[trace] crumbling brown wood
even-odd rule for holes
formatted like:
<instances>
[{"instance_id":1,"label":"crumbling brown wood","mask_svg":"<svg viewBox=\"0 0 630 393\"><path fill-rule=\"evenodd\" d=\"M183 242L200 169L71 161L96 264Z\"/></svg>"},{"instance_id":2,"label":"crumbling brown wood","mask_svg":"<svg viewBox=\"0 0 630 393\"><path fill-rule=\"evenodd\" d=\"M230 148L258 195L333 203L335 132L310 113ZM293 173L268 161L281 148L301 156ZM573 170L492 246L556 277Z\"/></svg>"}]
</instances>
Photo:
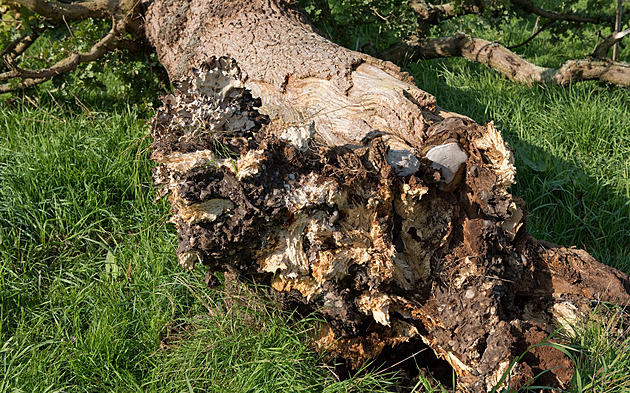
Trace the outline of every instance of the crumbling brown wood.
<instances>
[{"instance_id":1,"label":"crumbling brown wood","mask_svg":"<svg viewBox=\"0 0 630 393\"><path fill-rule=\"evenodd\" d=\"M417 88L410 77L393 65L340 47L319 36L300 14L281 1L244 0L183 2L155 0L147 14L147 34L177 88L153 120L155 180L170 199L178 232L178 258L187 269L200 262L212 269L256 277L274 287L283 303L321 312L328 322L319 341L320 347L356 366L387 348L418 337L456 370L459 390L485 392L497 384L515 356L588 308L588 300L596 298L622 303L630 301L628 276L597 262L585 252L540 242L527 234L524 202L508 192L515 175L512 153L493 124L479 125L466 117L442 110L433 97ZM571 375L569 359L549 350L537 350L511 370L509 381L526 383L544 365L555 362L561 366L546 373L555 387L565 387Z\"/></svg>"},{"instance_id":2,"label":"crumbling brown wood","mask_svg":"<svg viewBox=\"0 0 630 393\"><path fill-rule=\"evenodd\" d=\"M356 366L389 347L418 336L455 369L461 390L484 391L496 384L529 337L538 337L559 321L574 318L587 299L598 295L620 302L629 300L626 276L597 263L584 252L539 243L526 233L523 201L507 193L514 176L512 154L492 124L483 126L439 109L431 96L419 90L394 66L339 47L321 38L294 12L277 3L195 1L183 4L156 1L147 14L148 33L173 80L184 78L175 96L168 97L153 123L154 159L160 163L155 178L170 196L179 233L178 258L187 268L199 261L213 269L263 277L289 303L298 303L320 312L329 320L319 345ZM525 381L536 372L534 365L523 364L513 369L513 377ZM568 381L553 370L560 388ZM172 7L187 7L178 14Z\"/></svg>"}]
</instances>

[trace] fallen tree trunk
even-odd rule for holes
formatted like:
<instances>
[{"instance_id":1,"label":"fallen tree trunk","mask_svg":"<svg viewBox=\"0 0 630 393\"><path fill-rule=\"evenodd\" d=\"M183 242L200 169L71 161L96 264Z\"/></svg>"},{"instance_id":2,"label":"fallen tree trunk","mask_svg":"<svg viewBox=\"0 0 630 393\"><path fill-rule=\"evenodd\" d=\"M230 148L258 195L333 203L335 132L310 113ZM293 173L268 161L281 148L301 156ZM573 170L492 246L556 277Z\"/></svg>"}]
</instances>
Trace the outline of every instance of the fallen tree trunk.
<instances>
[{"instance_id":1,"label":"fallen tree trunk","mask_svg":"<svg viewBox=\"0 0 630 393\"><path fill-rule=\"evenodd\" d=\"M479 125L468 118L442 110L432 96L414 86L412 79L392 64L339 47L316 33L297 11L278 1L154 1L146 15L146 32L176 87L153 121L155 181L169 197L175 213L172 219L178 230L178 259L187 269L200 262L212 269L266 279L285 304L321 312L328 322L319 341L322 348L356 366L387 348L418 337L456 370L459 390L486 391L498 384L512 360L558 325L574 319L594 298L621 303L630 301L628 277L595 261L586 252L539 242L527 234L524 203L507 192L515 177L512 153L493 124ZM547 365L562 366L547 373L558 388L567 386L570 362L549 351L537 351L510 371L511 382L526 381Z\"/></svg>"}]
</instances>

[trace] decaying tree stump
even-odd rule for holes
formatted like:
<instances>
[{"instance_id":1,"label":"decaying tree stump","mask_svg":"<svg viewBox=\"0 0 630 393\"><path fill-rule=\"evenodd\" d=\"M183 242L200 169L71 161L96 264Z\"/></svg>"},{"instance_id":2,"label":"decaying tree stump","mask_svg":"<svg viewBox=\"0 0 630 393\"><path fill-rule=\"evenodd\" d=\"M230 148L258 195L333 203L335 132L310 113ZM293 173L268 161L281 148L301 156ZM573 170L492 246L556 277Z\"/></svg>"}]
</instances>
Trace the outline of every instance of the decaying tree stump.
<instances>
[{"instance_id":1,"label":"decaying tree stump","mask_svg":"<svg viewBox=\"0 0 630 393\"><path fill-rule=\"evenodd\" d=\"M321 313L330 324L323 330L319 345L356 366L385 349L419 336L438 356L453 365L460 390L485 392L498 382L512 359L564 321L571 321L595 297L621 304L630 301L628 277L596 261L585 252L536 241L527 233L524 203L507 191L515 176L512 153L493 124L479 125L468 118L440 109L432 96L414 86L412 78L391 64L339 47L317 34L299 14L274 0L192 1L184 2L155 0L147 12L146 30L177 89L153 120L155 180L169 196L175 214L172 219L178 230L178 258L187 269L200 262L212 269L266 279L287 304L298 304ZM548 352L539 351L511 370L512 381L525 381L552 360ZM567 383L567 362L550 372L559 387Z\"/></svg>"}]
</instances>

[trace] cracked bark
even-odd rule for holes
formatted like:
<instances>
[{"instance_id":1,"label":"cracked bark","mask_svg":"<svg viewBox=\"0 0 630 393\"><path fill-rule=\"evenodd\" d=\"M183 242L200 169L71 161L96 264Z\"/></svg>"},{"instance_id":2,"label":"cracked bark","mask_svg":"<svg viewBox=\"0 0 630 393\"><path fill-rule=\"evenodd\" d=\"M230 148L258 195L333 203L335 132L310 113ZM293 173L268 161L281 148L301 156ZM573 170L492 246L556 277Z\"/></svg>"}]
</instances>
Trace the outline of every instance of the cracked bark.
<instances>
[{"instance_id":1,"label":"cracked bark","mask_svg":"<svg viewBox=\"0 0 630 393\"><path fill-rule=\"evenodd\" d=\"M178 256L181 264L189 268L200 262L212 269L256 277L271 284L284 304L319 311L328 321L318 342L321 348L355 366L388 348L418 337L454 368L462 391L487 391L499 381L510 361L556 326L588 309L588 301L594 298L621 303L630 301L628 277L597 262L585 252L536 241L527 233L524 203L507 191L514 178L512 153L493 124L479 125L466 117L441 110L432 96L414 86L412 78L392 64L339 47L317 34L296 11L278 1L154 1L146 14L146 31L177 89L153 120L155 180L170 199L178 232ZM512 370L511 381L524 383L553 361L563 367L545 373L551 384L563 389L570 378L570 362L559 353L535 351Z\"/></svg>"}]
</instances>

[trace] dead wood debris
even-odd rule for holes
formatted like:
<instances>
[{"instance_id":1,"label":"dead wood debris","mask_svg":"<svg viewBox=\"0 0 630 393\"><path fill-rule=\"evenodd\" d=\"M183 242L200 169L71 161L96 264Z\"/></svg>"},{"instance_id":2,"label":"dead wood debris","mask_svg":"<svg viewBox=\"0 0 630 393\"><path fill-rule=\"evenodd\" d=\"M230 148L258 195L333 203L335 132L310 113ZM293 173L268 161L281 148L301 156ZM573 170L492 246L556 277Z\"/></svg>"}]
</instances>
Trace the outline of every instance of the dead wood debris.
<instances>
[{"instance_id":1,"label":"dead wood debris","mask_svg":"<svg viewBox=\"0 0 630 393\"><path fill-rule=\"evenodd\" d=\"M343 358L352 368L396 345L420 338L438 358L448 361L458 375L458 389L483 392L497 384L513 358L556 328L554 324L576 315L589 297L600 295L618 301L629 300L627 277L594 261L587 253L539 243L527 234L523 201L508 193L515 171L511 152L492 123L483 126L461 117L444 118L430 128L423 146L414 146L413 151L425 152L413 173L398 173L389 163L387 139L379 134L360 147L328 146L313 143L310 132L300 132L257 113L257 102L243 85L237 65L227 58L215 59L177 85L178 92L166 98L152 125L156 181L169 196L178 233L178 255L181 264L190 269L198 261L212 269L253 277L272 286L283 305L321 312L328 324L322 328L319 346L331 356ZM569 359L557 351L546 348L533 351L510 371L511 384L524 384L550 364L562 366L546 373L546 383L565 389L572 375ZM300 137L279 138L289 132Z\"/></svg>"}]
</instances>

